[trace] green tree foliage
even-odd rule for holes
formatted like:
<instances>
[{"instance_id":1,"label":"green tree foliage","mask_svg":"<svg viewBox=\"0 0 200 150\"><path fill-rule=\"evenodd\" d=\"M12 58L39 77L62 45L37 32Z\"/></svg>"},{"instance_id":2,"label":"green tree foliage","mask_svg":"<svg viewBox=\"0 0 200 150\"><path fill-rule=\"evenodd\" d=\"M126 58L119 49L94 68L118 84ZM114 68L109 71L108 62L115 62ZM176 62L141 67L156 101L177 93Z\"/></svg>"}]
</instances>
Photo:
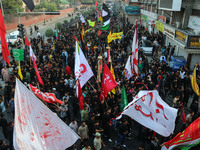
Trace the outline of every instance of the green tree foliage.
<instances>
[{"instance_id":1,"label":"green tree foliage","mask_svg":"<svg viewBox=\"0 0 200 150\"><path fill-rule=\"evenodd\" d=\"M71 17L70 22L74 21L74 18L72 18Z\"/></svg>"},{"instance_id":2,"label":"green tree foliage","mask_svg":"<svg viewBox=\"0 0 200 150\"><path fill-rule=\"evenodd\" d=\"M17 9L18 7L19 11L23 11L22 6L21 8L22 4L22 0L2 0L2 3L5 15L6 14L17 14Z\"/></svg>"},{"instance_id":3,"label":"green tree foliage","mask_svg":"<svg viewBox=\"0 0 200 150\"><path fill-rule=\"evenodd\" d=\"M53 30L51 29L47 29L45 32L46 37L53 37L54 35Z\"/></svg>"},{"instance_id":4,"label":"green tree foliage","mask_svg":"<svg viewBox=\"0 0 200 150\"><path fill-rule=\"evenodd\" d=\"M56 28L60 30L62 27L62 26L61 22L57 22L55 25L55 29Z\"/></svg>"},{"instance_id":5,"label":"green tree foliage","mask_svg":"<svg viewBox=\"0 0 200 150\"><path fill-rule=\"evenodd\" d=\"M35 6L35 9L42 10L43 10L44 7L45 11L56 11L57 9L56 4L52 2L48 3L47 1L44 1L42 2L38 5Z\"/></svg>"},{"instance_id":6,"label":"green tree foliage","mask_svg":"<svg viewBox=\"0 0 200 150\"><path fill-rule=\"evenodd\" d=\"M66 24L68 23L68 20L66 20L62 21Z\"/></svg>"}]
</instances>

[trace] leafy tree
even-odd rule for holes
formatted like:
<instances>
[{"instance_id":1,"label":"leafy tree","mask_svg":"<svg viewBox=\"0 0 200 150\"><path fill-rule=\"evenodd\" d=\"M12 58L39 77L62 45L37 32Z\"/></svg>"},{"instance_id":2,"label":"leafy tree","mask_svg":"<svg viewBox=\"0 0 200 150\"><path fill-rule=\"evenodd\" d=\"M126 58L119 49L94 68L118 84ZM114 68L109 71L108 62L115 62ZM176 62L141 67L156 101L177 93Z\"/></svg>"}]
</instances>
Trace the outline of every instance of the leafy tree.
<instances>
[{"instance_id":1,"label":"leafy tree","mask_svg":"<svg viewBox=\"0 0 200 150\"><path fill-rule=\"evenodd\" d=\"M62 26L61 22L58 22L55 24L55 28L59 29L60 31L62 27Z\"/></svg>"},{"instance_id":2,"label":"leafy tree","mask_svg":"<svg viewBox=\"0 0 200 150\"><path fill-rule=\"evenodd\" d=\"M66 20L62 21L66 24L68 23L68 20Z\"/></svg>"},{"instance_id":3,"label":"leafy tree","mask_svg":"<svg viewBox=\"0 0 200 150\"><path fill-rule=\"evenodd\" d=\"M45 32L46 37L53 37L54 35L53 30L51 29L47 29Z\"/></svg>"},{"instance_id":4,"label":"leafy tree","mask_svg":"<svg viewBox=\"0 0 200 150\"><path fill-rule=\"evenodd\" d=\"M35 6L35 9L43 10L44 7L45 11L56 11L57 9L56 4L52 2L48 3L47 1L44 1L42 2L38 5Z\"/></svg>"},{"instance_id":5,"label":"leafy tree","mask_svg":"<svg viewBox=\"0 0 200 150\"><path fill-rule=\"evenodd\" d=\"M72 18L71 17L70 22L74 21L74 18Z\"/></svg>"},{"instance_id":6,"label":"leafy tree","mask_svg":"<svg viewBox=\"0 0 200 150\"><path fill-rule=\"evenodd\" d=\"M23 11L22 6L21 8L22 4L22 0L2 0L2 3L5 15L6 14L17 14L17 9L18 7L19 11Z\"/></svg>"}]
</instances>

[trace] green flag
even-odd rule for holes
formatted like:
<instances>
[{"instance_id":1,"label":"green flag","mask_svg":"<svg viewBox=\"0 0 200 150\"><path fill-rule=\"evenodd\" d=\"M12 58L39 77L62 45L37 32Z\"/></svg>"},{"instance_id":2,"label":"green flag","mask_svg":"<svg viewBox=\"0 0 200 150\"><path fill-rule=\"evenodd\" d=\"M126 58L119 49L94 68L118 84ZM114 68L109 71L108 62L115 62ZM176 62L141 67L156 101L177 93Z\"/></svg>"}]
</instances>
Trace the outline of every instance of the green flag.
<instances>
[{"instance_id":1,"label":"green flag","mask_svg":"<svg viewBox=\"0 0 200 150\"><path fill-rule=\"evenodd\" d=\"M87 20L89 24L89 26L94 27L95 26L95 22L90 21L92 20Z\"/></svg>"},{"instance_id":2,"label":"green flag","mask_svg":"<svg viewBox=\"0 0 200 150\"><path fill-rule=\"evenodd\" d=\"M13 53L13 54L15 61L24 61L24 50L22 49L12 49Z\"/></svg>"},{"instance_id":3,"label":"green flag","mask_svg":"<svg viewBox=\"0 0 200 150\"><path fill-rule=\"evenodd\" d=\"M120 111L123 111L124 107L128 105L128 101L125 89L124 84L122 90L121 98Z\"/></svg>"}]
</instances>

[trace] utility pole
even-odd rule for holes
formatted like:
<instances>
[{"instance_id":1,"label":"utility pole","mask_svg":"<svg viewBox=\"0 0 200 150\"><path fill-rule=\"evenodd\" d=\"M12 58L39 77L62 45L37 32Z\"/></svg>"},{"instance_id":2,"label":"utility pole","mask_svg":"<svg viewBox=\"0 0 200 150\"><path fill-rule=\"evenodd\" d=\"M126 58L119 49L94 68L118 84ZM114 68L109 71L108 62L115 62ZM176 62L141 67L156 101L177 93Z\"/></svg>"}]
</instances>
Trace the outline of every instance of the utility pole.
<instances>
[{"instance_id":1,"label":"utility pole","mask_svg":"<svg viewBox=\"0 0 200 150\"><path fill-rule=\"evenodd\" d=\"M2 3L2 0L0 0L1 6L2 14L4 17L4 11Z\"/></svg>"},{"instance_id":2,"label":"utility pole","mask_svg":"<svg viewBox=\"0 0 200 150\"><path fill-rule=\"evenodd\" d=\"M18 24L20 24L20 18L19 9L17 8L18 20Z\"/></svg>"}]
</instances>

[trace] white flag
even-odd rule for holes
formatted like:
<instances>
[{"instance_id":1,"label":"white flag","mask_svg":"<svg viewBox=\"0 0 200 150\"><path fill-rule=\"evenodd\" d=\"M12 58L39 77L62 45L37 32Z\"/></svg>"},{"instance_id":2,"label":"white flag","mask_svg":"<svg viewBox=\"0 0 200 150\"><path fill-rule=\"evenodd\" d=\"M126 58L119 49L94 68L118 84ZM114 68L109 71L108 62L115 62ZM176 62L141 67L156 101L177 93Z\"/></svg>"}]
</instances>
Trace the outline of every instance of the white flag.
<instances>
[{"instance_id":1,"label":"white flag","mask_svg":"<svg viewBox=\"0 0 200 150\"><path fill-rule=\"evenodd\" d=\"M152 130L165 137L171 136L169 135L173 133L175 126L175 121L177 114L178 110L169 106L163 101L159 95L157 90L154 90L150 91L140 91L136 96L133 101L128 104L124 109L123 113L116 119L120 119L123 114L129 116L136 121L146 127Z\"/></svg>"},{"instance_id":2,"label":"white flag","mask_svg":"<svg viewBox=\"0 0 200 150\"><path fill-rule=\"evenodd\" d=\"M131 65L130 60L131 56L129 56L129 57L126 64L125 69L125 77L129 80L133 75L131 69Z\"/></svg>"},{"instance_id":3,"label":"white flag","mask_svg":"<svg viewBox=\"0 0 200 150\"><path fill-rule=\"evenodd\" d=\"M36 62L36 57L30 44L29 48L30 46L30 55L31 59L33 56Z\"/></svg>"},{"instance_id":4,"label":"white flag","mask_svg":"<svg viewBox=\"0 0 200 150\"><path fill-rule=\"evenodd\" d=\"M136 74L135 75L136 78L138 75L138 45L137 32L138 32L137 28L135 28L134 37L133 36L132 51L132 61L131 59L132 64L131 62L132 66L131 64L132 69L132 73Z\"/></svg>"},{"instance_id":5,"label":"white flag","mask_svg":"<svg viewBox=\"0 0 200 150\"><path fill-rule=\"evenodd\" d=\"M80 47L76 41L75 61L75 78L79 80L80 81L81 89L89 79L94 75L88 63L88 62L85 57Z\"/></svg>"},{"instance_id":6,"label":"white flag","mask_svg":"<svg viewBox=\"0 0 200 150\"><path fill-rule=\"evenodd\" d=\"M69 147L73 145L79 138L77 134L60 119L47 107L29 90L16 78L15 95L14 99L15 101L15 113L14 128L13 141L15 150L64 150Z\"/></svg>"},{"instance_id":7,"label":"white flag","mask_svg":"<svg viewBox=\"0 0 200 150\"><path fill-rule=\"evenodd\" d=\"M85 20L83 16L82 15L81 13L80 18L81 22L84 23L85 23Z\"/></svg>"}]
</instances>

